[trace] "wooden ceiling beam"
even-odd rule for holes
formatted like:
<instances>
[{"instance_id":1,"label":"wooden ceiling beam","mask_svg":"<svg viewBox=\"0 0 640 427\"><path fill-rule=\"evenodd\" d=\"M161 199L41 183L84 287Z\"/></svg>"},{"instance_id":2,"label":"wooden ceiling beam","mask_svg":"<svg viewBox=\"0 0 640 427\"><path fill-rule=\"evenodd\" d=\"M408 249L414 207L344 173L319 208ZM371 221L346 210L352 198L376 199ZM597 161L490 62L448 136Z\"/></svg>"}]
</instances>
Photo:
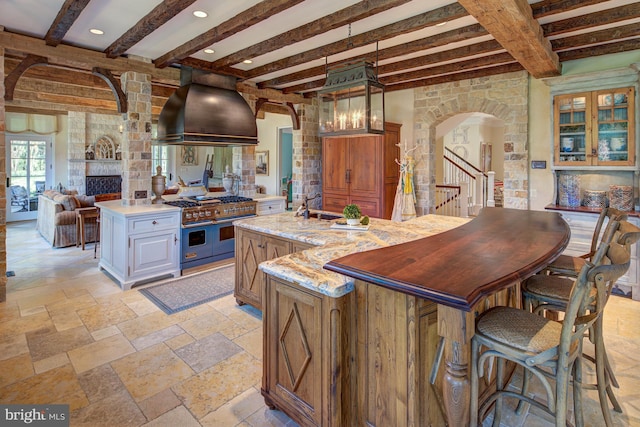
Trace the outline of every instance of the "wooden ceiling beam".
<instances>
[{"instance_id":1,"label":"wooden ceiling beam","mask_svg":"<svg viewBox=\"0 0 640 427\"><path fill-rule=\"evenodd\" d=\"M309 104L312 102L299 94L283 94L281 91L273 89L260 89L254 86L241 82L237 84L237 90L243 94L253 96L256 98L264 98L277 103Z\"/></svg>"},{"instance_id":2,"label":"wooden ceiling beam","mask_svg":"<svg viewBox=\"0 0 640 427\"><path fill-rule=\"evenodd\" d=\"M132 27L105 49L104 52L108 58L114 58L123 54L134 45L174 17L184 9L192 4L197 0L165 0L158 5L149 13L142 18Z\"/></svg>"},{"instance_id":3,"label":"wooden ceiling beam","mask_svg":"<svg viewBox=\"0 0 640 427\"><path fill-rule=\"evenodd\" d=\"M381 77L380 80L384 85L391 85L396 83L400 83L404 81L422 79L429 77L448 74L453 74L478 69L482 69L499 65L510 64L516 62L514 58L509 53L505 52L499 54L481 57L469 60L455 62L448 64L416 70L408 72L390 75Z\"/></svg>"},{"instance_id":4,"label":"wooden ceiling beam","mask_svg":"<svg viewBox=\"0 0 640 427\"><path fill-rule=\"evenodd\" d=\"M81 107L89 107L111 112L111 114L117 113L117 108L116 103L111 96L110 99L100 99L85 97L70 95L64 95L56 93L40 92L16 90L16 100L21 100L36 101L46 103L65 105L71 111L75 110L74 106Z\"/></svg>"},{"instance_id":5,"label":"wooden ceiling beam","mask_svg":"<svg viewBox=\"0 0 640 427\"><path fill-rule=\"evenodd\" d=\"M161 56L154 61L155 65L160 68L166 67L183 59L197 51L205 48L215 43L254 25L303 1L304 0L263 0L263 1L249 8L230 19L182 45Z\"/></svg>"},{"instance_id":6,"label":"wooden ceiling beam","mask_svg":"<svg viewBox=\"0 0 640 427\"><path fill-rule=\"evenodd\" d=\"M637 38L632 39L609 43L596 46L591 46L560 52L559 55L560 60L564 62L573 60L586 58L590 57L638 50L638 46L640 45L640 39Z\"/></svg>"},{"instance_id":7,"label":"wooden ceiling beam","mask_svg":"<svg viewBox=\"0 0 640 427\"><path fill-rule=\"evenodd\" d=\"M360 2L291 30L282 33L212 62L211 66L215 69L237 64L247 59L262 55L321 34L404 4L411 0L370 0L366 2Z\"/></svg>"},{"instance_id":8,"label":"wooden ceiling beam","mask_svg":"<svg viewBox=\"0 0 640 427\"><path fill-rule=\"evenodd\" d=\"M562 51L590 45L598 45L621 39L637 37L640 36L640 23L633 23L628 25L597 31L558 39L550 40L554 51Z\"/></svg>"},{"instance_id":9,"label":"wooden ceiling beam","mask_svg":"<svg viewBox=\"0 0 640 427\"><path fill-rule=\"evenodd\" d=\"M630 19L634 19L640 17L640 2L634 3L593 13L548 23L541 26L546 37L553 36L561 34L619 22Z\"/></svg>"},{"instance_id":10,"label":"wooden ceiling beam","mask_svg":"<svg viewBox=\"0 0 640 427\"><path fill-rule=\"evenodd\" d=\"M49 46L42 40L32 37L12 33L2 30L0 34L0 45L5 46L7 50L46 57L50 65L55 65L71 69L81 70L89 72L96 66L106 68L117 74L129 71L134 71L151 75L152 82L174 85L180 80L179 70L174 68L158 69L151 63L128 58L109 58L103 53L77 47L61 44L55 47Z\"/></svg>"},{"instance_id":11,"label":"wooden ceiling beam","mask_svg":"<svg viewBox=\"0 0 640 427\"><path fill-rule=\"evenodd\" d=\"M307 62L361 47L394 37L429 27L444 22L467 16L467 12L457 3L453 3L434 10L430 11L369 31L351 37L348 44L346 39L326 45L279 60L253 69L246 72L246 78L251 78L299 65ZM408 43L401 46L408 46Z\"/></svg>"},{"instance_id":12,"label":"wooden ceiling beam","mask_svg":"<svg viewBox=\"0 0 640 427\"><path fill-rule=\"evenodd\" d=\"M88 4L90 0L65 0L65 1L47 32L44 38L47 45L56 47L60 43L68 31Z\"/></svg>"},{"instance_id":13,"label":"wooden ceiling beam","mask_svg":"<svg viewBox=\"0 0 640 427\"><path fill-rule=\"evenodd\" d=\"M385 86L411 80L424 79L428 77L452 73L457 73L465 71L490 67L498 65L511 63L515 62L514 58L509 54L505 52L500 54L485 56L468 60L455 62L443 65L420 69L408 72L379 77L379 81ZM324 79L285 88L283 92L287 93L292 92L317 90L324 85Z\"/></svg>"},{"instance_id":14,"label":"wooden ceiling beam","mask_svg":"<svg viewBox=\"0 0 640 427\"><path fill-rule=\"evenodd\" d=\"M68 115L68 111L57 108L53 109L32 108L21 106L15 105L11 105L14 103L8 103L5 107L5 111L9 112L18 113L36 114L49 115Z\"/></svg>"},{"instance_id":15,"label":"wooden ceiling beam","mask_svg":"<svg viewBox=\"0 0 640 427\"><path fill-rule=\"evenodd\" d=\"M230 67L225 67L225 70L216 69L212 67L211 62L191 57L189 57L180 61L181 66L187 66L196 69L232 76L236 77L243 80L246 78L246 73L245 71Z\"/></svg>"},{"instance_id":16,"label":"wooden ceiling beam","mask_svg":"<svg viewBox=\"0 0 640 427\"><path fill-rule=\"evenodd\" d=\"M400 90L410 89L452 82L456 81L467 80L485 77L493 75L503 74L512 72L523 71L524 67L520 64L516 62L515 63L503 65L453 74L434 77L385 86L385 92L390 92Z\"/></svg>"},{"instance_id":17,"label":"wooden ceiling beam","mask_svg":"<svg viewBox=\"0 0 640 427\"><path fill-rule=\"evenodd\" d=\"M391 59L400 55L404 55L467 40L487 35L487 31L478 24L472 25L403 44L380 50L377 54L378 60L384 60ZM259 83L258 87L268 87L279 86L284 84L315 77L316 76L325 75L326 70L325 66L320 66L297 72L281 76L265 81ZM413 58L402 63L408 68L414 68L419 66L420 61L428 63L427 57L431 57L438 58L450 50L427 55L418 58ZM380 73L389 72L390 70L382 71L391 64L387 64L379 66ZM372 52L369 57L364 57L368 60L374 61L376 56L376 52ZM461 54L465 49L468 53L468 47L465 47L460 50L455 50L454 54ZM497 49L503 48L496 42L491 44ZM484 44L483 48L486 49L488 46ZM477 43L469 46L481 45ZM337 62L331 65L336 66Z\"/></svg>"},{"instance_id":18,"label":"wooden ceiling beam","mask_svg":"<svg viewBox=\"0 0 640 427\"><path fill-rule=\"evenodd\" d=\"M573 10L597 4L604 3L611 0L545 0L530 5L535 18L538 19L556 14Z\"/></svg>"},{"instance_id":19,"label":"wooden ceiling beam","mask_svg":"<svg viewBox=\"0 0 640 427\"><path fill-rule=\"evenodd\" d=\"M532 10L526 0L457 0L506 50L536 78L555 76L561 74L561 68L557 54L552 50L550 42L544 36L543 30L533 16Z\"/></svg>"},{"instance_id":20,"label":"wooden ceiling beam","mask_svg":"<svg viewBox=\"0 0 640 427\"><path fill-rule=\"evenodd\" d=\"M116 114L115 110L90 107L73 104L65 105L48 102L46 103L40 100L34 101L22 99L16 99L13 101L7 102L5 107L7 111L22 112L33 113L40 112L43 114L68 114L69 111L79 111L98 114L107 114L111 115Z\"/></svg>"}]
</instances>

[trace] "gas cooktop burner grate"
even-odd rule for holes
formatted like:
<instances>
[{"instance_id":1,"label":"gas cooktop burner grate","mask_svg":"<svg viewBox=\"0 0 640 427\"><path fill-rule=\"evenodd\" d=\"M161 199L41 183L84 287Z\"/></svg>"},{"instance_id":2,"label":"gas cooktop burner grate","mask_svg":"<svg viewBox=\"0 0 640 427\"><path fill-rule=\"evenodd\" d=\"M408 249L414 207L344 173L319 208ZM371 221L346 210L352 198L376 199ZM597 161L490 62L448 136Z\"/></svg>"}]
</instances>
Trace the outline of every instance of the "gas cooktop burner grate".
<instances>
[{"instance_id":1,"label":"gas cooktop burner grate","mask_svg":"<svg viewBox=\"0 0 640 427\"><path fill-rule=\"evenodd\" d=\"M253 201L253 199L247 197L237 196L222 196L216 198L222 202L220 203L231 203L246 202Z\"/></svg>"},{"instance_id":2,"label":"gas cooktop burner grate","mask_svg":"<svg viewBox=\"0 0 640 427\"><path fill-rule=\"evenodd\" d=\"M183 200L176 200L174 201L165 201L165 204L182 208L196 207L200 205L199 203L193 201Z\"/></svg>"}]
</instances>

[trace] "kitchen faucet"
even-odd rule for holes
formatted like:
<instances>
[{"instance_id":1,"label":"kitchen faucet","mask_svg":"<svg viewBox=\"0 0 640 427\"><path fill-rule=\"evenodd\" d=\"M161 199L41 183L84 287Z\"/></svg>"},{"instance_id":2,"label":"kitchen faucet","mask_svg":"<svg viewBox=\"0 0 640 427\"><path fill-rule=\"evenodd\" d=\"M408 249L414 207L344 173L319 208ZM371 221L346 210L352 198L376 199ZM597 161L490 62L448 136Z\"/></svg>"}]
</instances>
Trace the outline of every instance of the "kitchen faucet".
<instances>
[{"instance_id":1,"label":"kitchen faucet","mask_svg":"<svg viewBox=\"0 0 640 427\"><path fill-rule=\"evenodd\" d=\"M304 200L303 205L300 206L297 211L295 216L299 216L300 214L300 209L304 207L304 210L303 215L304 219L309 219L310 214L309 211L308 205L309 201L311 201L321 196L321 194L319 193L309 199L307 196L304 196Z\"/></svg>"}]
</instances>

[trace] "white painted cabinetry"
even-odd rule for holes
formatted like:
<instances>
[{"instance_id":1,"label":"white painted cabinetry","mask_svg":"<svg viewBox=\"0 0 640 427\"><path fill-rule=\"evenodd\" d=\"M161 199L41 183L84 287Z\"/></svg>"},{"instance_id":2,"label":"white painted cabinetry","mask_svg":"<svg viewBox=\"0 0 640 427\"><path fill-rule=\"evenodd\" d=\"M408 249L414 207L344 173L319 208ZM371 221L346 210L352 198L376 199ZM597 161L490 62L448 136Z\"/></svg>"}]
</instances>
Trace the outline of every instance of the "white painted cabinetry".
<instances>
[{"instance_id":1,"label":"white painted cabinetry","mask_svg":"<svg viewBox=\"0 0 640 427\"><path fill-rule=\"evenodd\" d=\"M100 258L99 267L109 273L125 291L135 285L171 276L176 277L180 276L179 256L180 246L180 209L163 205L135 206L122 206L120 201L97 203L101 210L100 225Z\"/></svg>"},{"instance_id":2,"label":"white painted cabinetry","mask_svg":"<svg viewBox=\"0 0 640 427\"><path fill-rule=\"evenodd\" d=\"M572 212L562 211L562 216L569 225L571 229L571 236L569 244L564 253L568 255L577 256L590 252L591 240L598 217L597 213ZM631 249L631 263L628 272L618 280L617 285L619 289L626 293L631 292L633 300L640 300L640 270L639 266L640 260L638 256L638 245L636 242ZM640 226L640 218L630 216L627 220L637 226Z\"/></svg>"},{"instance_id":3,"label":"white painted cabinetry","mask_svg":"<svg viewBox=\"0 0 640 427\"><path fill-rule=\"evenodd\" d=\"M262 197L256 197L254 198L257 202L256 212L259 216L275 214L285 212L286 208L286 198L283 196L264 196Z\"/></svg>"}]
</instances>

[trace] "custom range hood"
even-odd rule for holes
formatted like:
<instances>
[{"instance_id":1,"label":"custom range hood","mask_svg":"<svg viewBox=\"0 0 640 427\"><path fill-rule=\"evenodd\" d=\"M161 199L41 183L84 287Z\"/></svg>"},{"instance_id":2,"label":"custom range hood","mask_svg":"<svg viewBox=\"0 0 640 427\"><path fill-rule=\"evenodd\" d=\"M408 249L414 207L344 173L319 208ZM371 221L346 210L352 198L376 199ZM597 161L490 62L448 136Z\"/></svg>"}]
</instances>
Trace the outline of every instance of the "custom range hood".
<instances>
[{"instance_id":1,"label":"custom range hood","mask_svg":"<svg viewBox=\"0 0 640 427\"><path fill-rule=\"evenodd\" d=\"M236 90L236 77L201 72L184 67L181 71L181 86L168 99L159 116L156 142L174 145L212 146L227 146L254 145L258 143L256 120L252 110L242 96Z\"/></svg>"}]
</instances>

